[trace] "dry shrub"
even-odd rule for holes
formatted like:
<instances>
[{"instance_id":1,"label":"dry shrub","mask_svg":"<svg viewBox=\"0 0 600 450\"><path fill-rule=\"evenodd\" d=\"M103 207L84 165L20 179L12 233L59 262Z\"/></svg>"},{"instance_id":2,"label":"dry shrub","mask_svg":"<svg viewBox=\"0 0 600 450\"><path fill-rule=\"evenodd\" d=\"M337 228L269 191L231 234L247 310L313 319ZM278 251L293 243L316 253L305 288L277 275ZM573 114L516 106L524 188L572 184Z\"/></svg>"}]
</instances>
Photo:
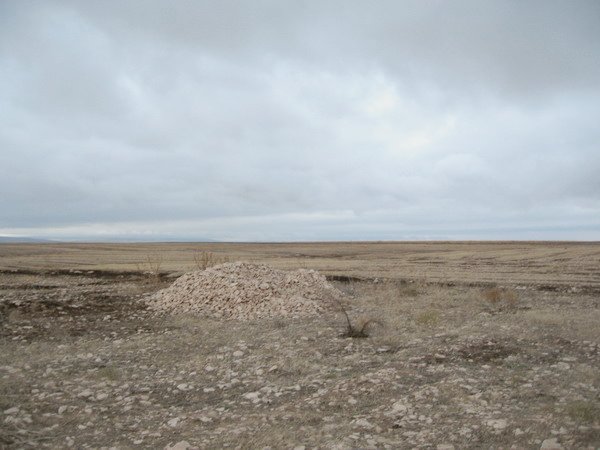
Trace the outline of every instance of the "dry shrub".
<instances>
[{"instance_id":1,"label":"dry shrub","mask_svg":"<svg viewBox=\"0 0 600 450\"><path fill-rule=\"evenodd\" d=\"M348 319L346 330L342 333L341 337L354 338L366 338L370 336L369 331L373 326L383 326L383 324L380 320L371 318L362 318L357 321L356 325L353 325Z\"/></svg>"},{"instance_id":2,"label":"dry shrub","mask_svg":"<svg viewBox=\"0 0 600 450\"><path fill-rule=\"evenodd\" d=\"M194 265L195 269L201 271L214 266L228 262L230 262L229 258L223 256L217 255L211 252L203 251L195 252L193 257L194 261Z\"/></svg>"},{"instance_id":3,"label":"dry shrub","mask_svg":"<svg viewBox=\"0 0 600 450\"><path fill-rule=\"evenodd\" d=\"M490 288L484 291L483 292L483 297L489 302L494 305L500 302L502 293L502 289L495 287L494 288Z\"/></svg>"},{"instance_id":4,"label":"dry shrub","mask_svg":"<svg viewBox=\"0 0 600 450\"><path fill-rule=\"evenodd\" d=\"M157 278L160 277L161 272L161 268L164 261L163 255L155 253L146 255L145 259L137 264L137 270L143 273Z\"/></svg>"},{"instance_id":5,"label":"dry shrub","mask_svg":"<svg viewBox=\"0 0 600 450\"><path fill-rule=\"evenodd\" d=\"M484 298L489 304L497 309L515 309L517 305L518 301L518 296L514 290L496 287L495 287L484 290L482 294Z\"/></svg>"},{"instance_id":6,"label":"dry shrub","mask_svg":"<svg viewBox=\"0 0 600 450\"><path fill-rule=\"evenodd\" d=\"M346 320L346 327L344 332L339 337L354 338L366 338L370 336L369 331L373 326L383 326L383 322L377 319L371 318L360 318L354 325L352 322L341 300L333 297L333 299L340 309Z\"/></svg>"}]
</instances>

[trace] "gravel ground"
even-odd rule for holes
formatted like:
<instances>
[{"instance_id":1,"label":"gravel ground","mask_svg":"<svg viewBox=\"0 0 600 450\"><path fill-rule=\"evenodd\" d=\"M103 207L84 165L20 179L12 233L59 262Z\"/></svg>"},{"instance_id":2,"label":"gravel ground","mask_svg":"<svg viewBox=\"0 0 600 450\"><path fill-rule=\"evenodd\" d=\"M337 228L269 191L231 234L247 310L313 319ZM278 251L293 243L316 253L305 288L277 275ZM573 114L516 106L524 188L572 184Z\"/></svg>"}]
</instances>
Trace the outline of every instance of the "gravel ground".
<instances>
[{"instance_id":1,"label":"gravel ground","mask_svg":"<svg viewBox=\"0 0 600 450\"><path fill-rule=\"evenodd\" d=\"M347 294L346 309L354 326L371 319L383 323L368 328L370 336L363 339L341 338L346 323L342 313L327 313L318 317L228 321L187 316L159 316L146 309L143 297L173 282L162 278L85 272L58 275L6 273L0 275L1 326L0 331L0 446L7 448L377 448L600 448L600 301L598 293L567 289L537 290L525 285L506 286L516 302L491 301L481 287L439 285L431 283L369 282L337 285Z\"/></svg>"}]
</instances>

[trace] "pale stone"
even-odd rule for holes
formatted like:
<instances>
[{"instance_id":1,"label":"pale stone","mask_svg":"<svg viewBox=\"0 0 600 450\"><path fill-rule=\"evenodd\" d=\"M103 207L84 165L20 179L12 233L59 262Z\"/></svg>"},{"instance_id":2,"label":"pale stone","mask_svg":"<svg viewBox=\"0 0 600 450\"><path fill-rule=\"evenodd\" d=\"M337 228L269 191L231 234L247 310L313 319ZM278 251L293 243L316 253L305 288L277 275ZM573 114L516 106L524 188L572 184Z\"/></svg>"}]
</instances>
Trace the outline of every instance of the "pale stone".
<instances>
[{"instance_id":1,"label":"pale stone","mask_svg":"<svg viewBox=\"0 0 600 450\"><path fill-rule=\"evenodd\" d=\"M354 424L359 427L366 429L370 429L368 430L375 428L373 427L375 426L366 419L362 418L354 421Z\"/></svg>"},{"instance_id":2,"label":"pale stone","mask_svg":"<svg viewBox=\"0 0 600 450\"><path fill-rule=\"evenodd\" d=\"M186 441L184 440L176 443L172 446L168 445L165 448L165 450L186 450L190 449L191 445Z\"/></svg>"},{"instance_id":3,"label":"pale stone","mask_svg":"<svg viewBox=\"0 0 600 450\"><path fill-rule=\"evenodd\" d=\"M399 402L395 402L392 406L392 409L394 413L406 413L408 410L407 406L402 403L403 402L397 401Z\"/></svg>"},{"instance_id":4,"label":"pale stone","mask_svg":"<svg viewBox=\"0 0 600 450\"><path fill-rule=\"evenodd\" d=\"M562 450L564 447L558 443L557 439L555 438L551 438L543 441L541 445L540 450Z\"/></svg>"},{"instance_id":5,"label":"pale stone","mask_svg":"<svg viewBox=\"0 0 600 450\"><path fill-rule=\"evenodd\" d=\"M77 397L82 398L87 398L93 396L93 392L89 389L86 389L82 391L77 395Z\"/></svg>"},{"instance_id":6,"label":"pale stone","mask_svg":"<svg viewBox=\"0 0 600 450\"><path fill-rule=\"evenodd\" d=\"M505 419L493 419L487 421L487 425L497 430L501 430L507 427L508 423Z\"/></svg>"},{"instance_id":7,"label":"pale stone","mask_svg":"<svg viewBox=\"0 0 600 450\"><path fill-rule=\"evenodd\" d=\"M259 393L257 392L250 392L243 395L244 398L249 400L253 402L251 403L255 403L259 402Z\"/></svg>"}]
</instances>

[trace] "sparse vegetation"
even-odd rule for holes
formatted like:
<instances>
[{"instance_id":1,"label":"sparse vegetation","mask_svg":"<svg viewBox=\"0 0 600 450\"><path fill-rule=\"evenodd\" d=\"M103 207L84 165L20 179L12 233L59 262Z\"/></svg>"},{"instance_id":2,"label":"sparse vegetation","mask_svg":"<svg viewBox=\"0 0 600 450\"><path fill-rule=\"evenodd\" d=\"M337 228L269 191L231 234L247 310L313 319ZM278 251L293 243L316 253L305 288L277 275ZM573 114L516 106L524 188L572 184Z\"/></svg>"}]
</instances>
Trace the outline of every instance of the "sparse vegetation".
<instances>
[{"instance_id":1,"label":"sparse vegetation","mask_svg":"<svg viewBox=\"0 0 600 450\"><path fill-rule=\"evenodd\" d=\"M416 286L410 285L403 285L400 289L400 295L408 297L417 297L419 294L419 290Z\"/></svg>"},{"instance_id":2,"label":"sparse vegetation","mask_svg":"<svg viewBox=\"0 0 600 450\"><path fill-rule=\"evenodd\" d=\"M566 407L566 411L569 416L575 420L586 423L591 423L595 421L600 421L600 406L597 402L587 401L582 401L576 401L569 403Z\"/></svg>"},{"instance_id":3,"label":"sparse vegetation","mask_svg":"<svg viewBox=\"0 0 600 450\"><path fill-rule=\"evenodd\" d=\"M144 259L144 260L138 263L137 266L138 271L155 278L159 278L161 274L161 270L164 260L164 255L158 253L148 254Z\"/></svg>"},{"instance_id":4,"label":"sparse vegetation","mask_svg":"<svg viewBox=\"0 0 600 450\"><path fill-rule=\"evenodd\" d=\"M356 325L353 325L349 320L347 314L346 317L348 320L346 330L341 335L341 337L352 338L366 338L370 336L369 329L375 326L384 326L381 320L370 318L362 318L357 321Z\"/></svg>"},{"instance_id":5,"label":"sparse vegetation","mask_svg":"<svg viewBox=\"0 0 600 450\"><path fill-rule=\"evenodd\" d=\"M99 368L97 374L98 378L103 379L105 379L111 381L115 381L119 380L120 376L119 372L115 367L111 366L110 366Z\"/></svg>"},{"instance_id":6,"label":"sparse vegetation","mask_svg":"<svg viewBox=\"0 0 600 450\"><path fill-rule=\"evenodd\" d=\"M495 287L484 290L482 294L485 300L494 308L500 310L511 310L516 308L518 304L518 297L515 291L511 289L502 288Z\"/></svg>"},{"instance_id":7,"label":"sparse vegetation","mask_svg":"<svg viewBox=\"0 0 600 450\"><path fill-rule=\"evenodd\" d=\"M353 324L341 300L334 297L333 299L338 305L346 321L346 327L344 332L339 336L347 338L365 338L369 337L369 329L375 326L383 326L383 322L377 319L371 318L360 318L355 325Z\"/></svg>"},{"instance_id":8,"label":"sparse vegetation","mask_svg":"<svg viewBox=\"0 0 600 450\"><path fill-rule=\"evenodd\" d=\"M454 278L451 285L440 275L445 262L432 243L414 264L403 257L386 259L381 254L335 257L356 245L330 245L322 258L310 259L311 265L329 273L357 275L351 284L335 281L350 294L340 298L345 309L326 311L320 316L227 320L187 315L155 315L142 300L159 288L146 275L132 272L132 247L110 250L123 255L108 263L111 254L83 253L91 269L72 272L37 266L27 272L0 272L0 302L14 312L0 328L0 448L166 448L184 440L195 448L290 448L301 445L310 448L538 448L553 441L564 448L597 448L600 441L598 390L600 383L600 342L597 271L584 276L572 274L567 263L559 278L553 262L530 273L516 270L524 251L515 248L515 263L509 266L504 252L499 264L488 262L468 270L442 274ZM264 260L267 252L279 268L296 269L295 246L171 245L135 247L138 255L161 253L166 259L159 272L189 270L195 248L204 248L239 259ZM500 289L511 286L518 295L516 314L496 313L505 300ZM495 304L483 295L482 283L497 283L499 300ZM27 255L12 260L12 253L3 260L6 267L24 267ZM424 273L431 266L430 278L417 284L403 280L420 278L410 270ZM461 247L469 259L474 252L472 245ZM362 244L366 254L379 244ZM349 330L352 337L370 337L354 339L339 336ZM592 247L598 246L578 245L581 252ZM448 255L449 266L459 259ZM427 265L430 254L436 264Z\"/></svg>"},{"instance_id":9,"label":"sparse vegetation","mask_svg":"<svg viewBox=\"0 0 600 450\"><path fill-rule=\"evenodd\" d=\"M201 271L214 266L228 262L231 260L227 257L210 252L206 251L196 251L193 256L194 264L194 269Z\"/></svg>"},{"instance_id":10,"label":"sparse vegetation","mask_svg":"<svg viewBox=\"0 0 600 450\"><path fill-rule=\"evenodd\" d=\"M431 327L435 326L439 323L440 319L440 313L435 310L427 310L417 314L415 321L418 325L426 327Z\"/></svg>"}]
</instances>

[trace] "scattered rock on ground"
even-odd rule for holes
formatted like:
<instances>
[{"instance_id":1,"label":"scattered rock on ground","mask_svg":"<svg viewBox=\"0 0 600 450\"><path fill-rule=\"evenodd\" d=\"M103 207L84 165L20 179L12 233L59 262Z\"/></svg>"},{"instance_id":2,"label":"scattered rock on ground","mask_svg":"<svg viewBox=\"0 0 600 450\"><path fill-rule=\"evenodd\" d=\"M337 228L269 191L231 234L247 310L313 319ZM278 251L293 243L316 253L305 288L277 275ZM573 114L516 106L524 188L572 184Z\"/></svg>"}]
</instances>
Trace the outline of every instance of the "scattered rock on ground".
<instances>
[{"instance_id":1,"label":"scattered rock on ground","mask_svg":"<svg viewBox=\"0 0 600 450\"><path fill-rule=\"evenodd\" d=\"M555 438L551 438L543 441L541 445L540 450L562 450L564 447L558 443L557 439Z\"/></svg>"}]
</instances>

